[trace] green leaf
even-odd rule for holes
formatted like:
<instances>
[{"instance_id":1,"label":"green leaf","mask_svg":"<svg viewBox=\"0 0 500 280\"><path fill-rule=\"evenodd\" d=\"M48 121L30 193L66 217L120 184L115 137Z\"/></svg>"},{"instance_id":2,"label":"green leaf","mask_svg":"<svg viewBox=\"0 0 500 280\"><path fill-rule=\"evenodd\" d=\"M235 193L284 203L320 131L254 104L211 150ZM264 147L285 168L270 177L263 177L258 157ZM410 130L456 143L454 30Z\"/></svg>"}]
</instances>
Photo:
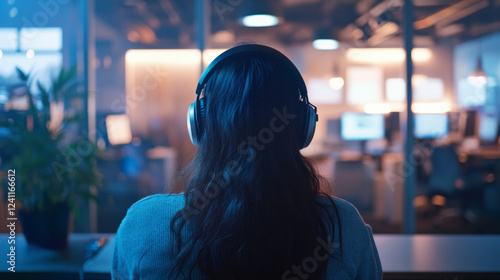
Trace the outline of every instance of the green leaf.
<instances>
[{"instance_id":1,"label":"green leaf","mask_svg":"<svg viewBox=\"0 0 500 280\"><path fill-rule=\"evenodd\" d=\"M77 70L76 66L71 68L71 69L67 71L63 68L61 70L58 75L56 79L54 79L52 89L53 87L54 99L57 101L65 98L66 96L71 94L74 89L72 88L78 86L78 83L75 83L71 84L72 80L76 79Z\"/></svg>"},{"instance_id":2,"label":"green leaf","mask_svg":"<svg viewBox=\"0 0 500 280\"><path fill-rule=\"evenodd\" d=\"M48 91L42 86L40 82L38 82L37 85L40 92L41 100L43 107L45 118L44 122L47 123L50 121L50 99Z\"/></svg>"},{"instance_id":3,"label":"green leaf","mask_svg":"<svg viewBox=\"0 0 500 280\"><path fill-rule=\"evenodd\" d=\"M59 102L63 98L77 98L86 97L85 93L79 96L80 82L76 81L76 66L68 70L62 68L58 74L52 78L52 85L45 87L37 83L43 108L41 111L36 108L32 94L29 92L29 113L33 118L35 125L33 131L28 131L23 123L23 125L5 123L12 135L12 140L1 145L0 149L7 151L11 156L5 166L16 168L18 186L16 196L24 208L35 208L42 209L59 202L68 203L74 212L79 210L75 203L78 199L93 200L97 198L94 192L90 192L90 186L100 187L104 185L103 179L97 168L97 163L96 159L100 156L99 151L95 143L91 143L93 149L90 153L80 155L80 162L76 166L68 164L68 156L82 145L80 141L89 141L85 138L75 138L70 131L65 131L63 124L59 128L49 129L47 125L49 120L51 101ZM27 85L33 80L32 74L16 69L18 75ZM75 122L81 120L79 115L64 115L63 123ZM60 169L55 168L54 163L60 163Z\"/></svg>"},{"instance_id":4,"label":"green leaf","mask_svg":"<svg viewBox=\"0 0 500 280\"><path fill-rule=\"evenodd\" d=\"M81 120L81 116L79 115L73 115L71 116L64 116L63 121L65 123L76 123L80 121Z\"/></svg>"},{"instance_id":5,"label":"green leaf","mask_svg":"<svg viewBox=\"0 0 500 280\"><path fill-rule=\"evenodd\" d=\"M22 81L27 82L29 78L29 74L28 74L24 72L18 67L16 67L16 71L18 75L18 76Z\"/></svg>"}]
</instances>

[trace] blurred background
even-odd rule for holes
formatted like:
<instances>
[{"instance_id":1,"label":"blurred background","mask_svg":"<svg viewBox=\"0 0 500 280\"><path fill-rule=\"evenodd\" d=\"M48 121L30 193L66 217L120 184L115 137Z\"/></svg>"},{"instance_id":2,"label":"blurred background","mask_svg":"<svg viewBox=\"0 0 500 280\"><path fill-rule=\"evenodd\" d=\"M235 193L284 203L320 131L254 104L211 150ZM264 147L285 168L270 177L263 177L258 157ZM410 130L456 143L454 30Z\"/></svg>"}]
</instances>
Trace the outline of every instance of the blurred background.
<instances>
[{"instance_id":1,"label":"blurred background","mask_svg":"<svg viewBox=\"0 0 500 280\"><path fill-rule=\"evenodd\" d=\"M202 1L188 0L112 0L100 1L66 0L2 0L0 4L0 119L6 125L0 128L0 167L5 183L8 168L23 168L24 174L17 170L17 206L26 207L45 197L46 189L26 195L32 172L40 175L40 185L51 176L61 182L83 163L79 159L96 151L93 173L85 173L51 195L65 200L64 187L77 185L98 199L90 200L76 196L72 209L79 209L71 232L114 233L131 205L143 197L157 193L179 193L184 189L174 182L195 151L187 133L186 116L188 105L195 100L195 88L202 69L221 52L242 42L252 42L272 46L283 52L296 64L307 84L310 101L318 107L319 120L312 144L302 153L312 158L329 184L324 191L352 202L376 233L427 233L500 234L500 150L499 146L500 66L500 0L414 0L412 9L405 11L401 0L275 0L271 1L229 0ZM12 125L34 132L47 125L65 134L58 147L72 139L76 146L42 164L46 171L36 172L35 156L44 146L37 148L13 132ZM3 221L8 215L7 200L1 200L0 217ZM97 173L104 183L85 180ZM37 122L39 112L46 112L46 122ZM20 151L9 147L17 142L24 146ZM3 197L8 200L8 190L3 188ZM413 100L406 102L410 92ZM411 51L411 61L405 55Z\"/></svg>"}]
</instances>

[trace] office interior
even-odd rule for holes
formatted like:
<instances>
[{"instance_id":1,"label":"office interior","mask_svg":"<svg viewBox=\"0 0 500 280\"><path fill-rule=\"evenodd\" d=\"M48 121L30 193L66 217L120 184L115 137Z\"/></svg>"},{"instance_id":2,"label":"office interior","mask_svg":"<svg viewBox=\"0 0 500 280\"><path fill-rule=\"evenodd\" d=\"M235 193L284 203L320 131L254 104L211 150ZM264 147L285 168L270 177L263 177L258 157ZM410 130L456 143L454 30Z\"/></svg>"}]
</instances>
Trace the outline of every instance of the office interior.
<instances>
[{"instance_id":1,"label":"office interior","mask_svg":"<svg viewBox=\"0 0 500 280\"><path fill-rule=\"evenodd\" d=\"M16 73L16 66L33 74L34 79L47 86L60 68L77 67L78 78L90 84L87 103L80 100L65 105L67 110L87 111L86 122L68 132L92 137L105 155L99 159L99 169L107 186L99 190L99 198L92 221L81 221L81 231L115 232L128 207L135 201L150 194L183 192L175 180L195 150L189 139L185 122L187 107L194 99L194 91L201 69L224 50L243 42L253 42L272 46L282 51L295 63L306 81L311 102L318 107L319 119L315 136L310 146L301 152L315 160L317 167L330 184L324 191L352 202L373 226L376 233L403 233L404 178L415 172L416 188L413 204L417 219L416 233L500 233L500 190L498 184L499 159L498 136L500 33L497 27L499 2L473 12L462 11L457 1L415 1L414 6L413 67L414 161L403 167L407 120L405 52L402 30L402 2L365 1L340 4L326 1L275 1L274 5L259 4L279 15L277 24L269 27L248 27L241 24L241 15L258 5L211 3L209 23L203 23L204 33L203 53L199 49L195 3L164 1L95 1L87 15L88 30L82 27L82 4L76 1L56 2L30 6L23 1L4 2L1 51L1 99L2 119L20 119L27 106L23 96L16 96L16 87L21 83ZM465 206L456 217L440 218L441 212ZM437 18L439 13L461 11L461 16ZM92 45L83 50L85 31ZM470 188L478 191L471 196L459 192ZM36 85L33 81L32 90L38 100ZM89 62L82 66L85 51ZM445 163L446 170L436 170Z\"/></svg>"},{"instance_id":2,"label":"office interior","mask_svg":"<svg viewBox=\"0 0 500 280\"><path fill-rule=\"evenodd\" d=\"M81 93L61 101L51 100L51 125L58 125L66 115L80 115L77 121L60 127L68 137L87 139L98 149L97 168L104 182L103 186L89 186L98 200L78 200L79 218L71 220L71 233L115 233L128 208L143 197L159 193L180 193L184 189L177 179L196 149L189 139L186 124L186 114L189 104L195 100L195 89L202 70L221 52L241 43L259 43L277 48L293 61L306 81L310 102L317 106L319 117L313 142L301 152L312 159L327 183L322 191L347 200L356 206L375 234L495 235L500 233L500 150L499 146L500 94L500 1L472 0L346 0L340 1L318 0L229 1L181 0L50 0L44 1L9 0L0 2L0 114L2 122L33 126L27 90L32 93L34 107L42 107L42 88L50 88L62 69L73 71ZM12 138L11 131L2 126L0 162L2 180L6 182L12 156L7 144ZM0 220L8 219L8 200L1 201ZM17 68L30 75L27 82L22 80ZM407 100L410 79L412 100ZM0 226L0 232L9 233L8 228ZM2 187L3 197L7 198L7 189Z\"/></svg>"}]
</instances>

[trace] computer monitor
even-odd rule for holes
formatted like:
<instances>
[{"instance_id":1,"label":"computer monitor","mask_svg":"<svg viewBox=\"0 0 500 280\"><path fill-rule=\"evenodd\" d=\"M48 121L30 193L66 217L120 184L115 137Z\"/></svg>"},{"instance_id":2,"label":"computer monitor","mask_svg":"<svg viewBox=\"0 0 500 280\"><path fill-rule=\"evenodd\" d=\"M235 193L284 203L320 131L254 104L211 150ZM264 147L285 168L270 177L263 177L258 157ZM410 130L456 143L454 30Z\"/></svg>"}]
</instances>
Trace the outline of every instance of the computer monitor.
<instances>
[{"instance_id":1,"label":"computer monitor","mask_svg":"<svg viewBox=\"0 0 500 280\"><path fill-rule=\"evenodd\" d=\"M478 135L481 142L486 143L488 142L493 143L497 141L499 124L497 116L491 115L481 115L480 118L479 122Z\"/></svg>"},{"instance_id":2,"label":"computer monitor","mask_svg":"<svg viewBox=\"0 0 500 280\"><path fill-rule=\"evenodd\" d=\"M414 117L415 120L414 125L414 134L417 139L428 139L441 138L447 135L449 131L449 125L448 116L445 114L415 114Z\"/></svg>"},{"instance_id":3,"label":"computer monitor","mask_svg":"<svg viewBox=\"0 0 500 280\"><path fill-rule=\"evenodd\" d=\"M343 140L350 141L375 140L380 139L384 137L385 128L384 123L384 115L380 114L368 114L352 112L347 112L341 115L341 136Z\"/></svg>"}]
</instances>

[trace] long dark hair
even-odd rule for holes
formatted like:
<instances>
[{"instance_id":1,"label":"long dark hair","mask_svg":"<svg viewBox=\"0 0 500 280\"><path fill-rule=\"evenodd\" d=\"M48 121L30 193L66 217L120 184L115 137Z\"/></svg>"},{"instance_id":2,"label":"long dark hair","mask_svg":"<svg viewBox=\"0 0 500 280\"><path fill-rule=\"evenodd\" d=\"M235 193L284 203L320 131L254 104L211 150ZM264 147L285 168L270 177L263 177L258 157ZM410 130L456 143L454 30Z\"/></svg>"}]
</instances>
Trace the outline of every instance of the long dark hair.
<instances>
[{"instance_id":1,"label":"long dark hair","mask_svg":"<svg viewBox=\"0 0 500 280\"><path fill-rule=\"evenodd\" d=\"M314 250L318 245L317 239L333 240L334 222L327 207L336 207L330 197L320 191L321 180L311 163L299 153L299 147L302 110L298 85L280 60L254 54L236 57L216 71L205 87L205 106L203 132L195 155L186 170L188 177L185 189L186 204L171 220L170 228L175 237L173 251L175 257L171 277L176 278L185 271L189 271L188 280L196 266L208 279L281 279L283 274L295 265L301 265L306 258L313 257ZM325 271L326 261L322 261L307 279L316 279ZM317 201L319 195L327 197L332 205L327 206Z\"/></svg>"}]
</instances>

